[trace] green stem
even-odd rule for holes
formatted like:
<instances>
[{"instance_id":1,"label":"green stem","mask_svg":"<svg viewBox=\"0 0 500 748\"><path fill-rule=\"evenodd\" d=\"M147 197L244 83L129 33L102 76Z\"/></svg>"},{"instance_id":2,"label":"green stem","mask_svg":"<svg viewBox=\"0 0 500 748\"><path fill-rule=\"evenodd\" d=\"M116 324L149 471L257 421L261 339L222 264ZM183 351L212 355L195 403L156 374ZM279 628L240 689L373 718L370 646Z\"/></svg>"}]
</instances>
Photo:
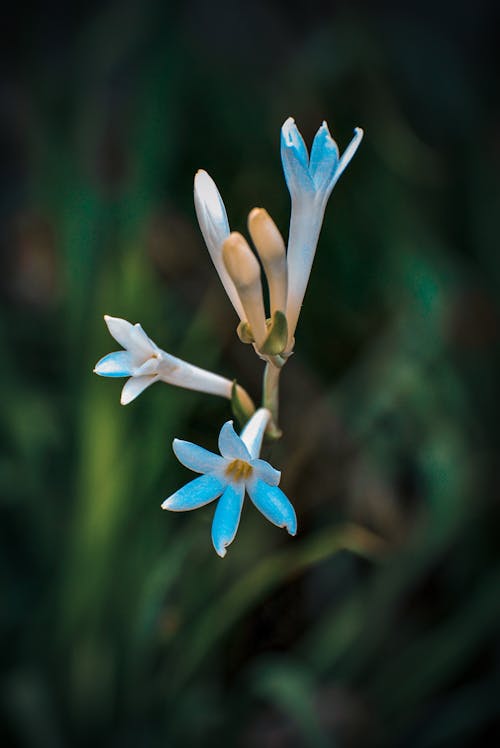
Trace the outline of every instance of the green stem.
<instances>
[{"instance_id":1,"label":"green stem","mask_svg":"<svg viewBox=\"0 0 500 748\"><path fill-rule=\"evenodd\" d=\"M279 397L279 379L281 371L281 367L275 366L272 362L268 362L265 368L263 382L263 407L268 409L271 414L271 419L266 434L273 439L280 439L282 432L278 425Z\"/></svg>"}]
</instances>

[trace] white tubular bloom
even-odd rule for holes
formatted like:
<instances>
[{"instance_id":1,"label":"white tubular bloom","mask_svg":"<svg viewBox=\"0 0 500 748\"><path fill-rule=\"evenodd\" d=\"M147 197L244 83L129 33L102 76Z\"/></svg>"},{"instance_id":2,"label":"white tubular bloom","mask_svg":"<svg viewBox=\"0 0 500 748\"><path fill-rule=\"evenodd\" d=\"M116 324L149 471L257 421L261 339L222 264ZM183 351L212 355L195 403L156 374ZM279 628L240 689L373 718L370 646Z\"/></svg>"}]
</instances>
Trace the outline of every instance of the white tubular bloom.
<instances>
[{"instance_id":1,"label":"white tubular bloom","mask_svg":"<svg viewBox=\"0 0 500 748\"><path fill-rule=\"evenodd\" d=\"M277 311L286 312L288 275L285 243L276 225L266 210L262 208L254 208L250 213L248 219L248 229L262 262L268 283L269 291L271 316Z\"/></svg>"},{"instance_id":2,"label":"white tubular bloom","mask_svg":"<svg viewBox=\"0 0 500 748\"><path fill-rule=\"evenodd\" d=\"M233 282L226 269L222 257L222 245L230 233L228 219L223 201L215 183L205 170L199 170L195 176L194 185L194 196L195 208L200 228L214 265L229 298L241 321L245 320L243 309Z\"/></svg>"},{"instance_id":3,"label":"white tubular bloom","mask_svg":"<svg viewBox=\"0 0 500 748\"><path fill-rule=\"evenodd\" d=\"M257 348L261 346L266 338L267 332L260 267L257 259L244 237L237 232L233 232L224 242L222 251L224 263L228 273L232 280L240 298L244 313L243 321L247 321L251 329Z\"/></svg>"},{"instance_id":4,"label":"white tubular bloom","mask_svg":"<svg viewBox=\"0 0 500 748\"><path fill-rule=\"evenodd\" d=\"M363 129L355 128L355 136L340 159L336 141L332 137L325 121L320 127L314 139L310 157L301 135L292 118L288 118L282 127L281 140L281 153L284 172L292 203L287 259L288 265L288 291L286 315L288 326L288 336L287 351L291 351L296 327L309 278L327 202L334 186L354 155L363 137Z\"/></svg>"},{"instance_id":5,"label":"white tubular bloom","mask_svg":"<svg viewBox=\"0 0 500 748\"><path fill-rule=\"evenodd\" d=\"M113 377L129 377L122 390L121 403L125 405L131 402L149 386L155 382L160 381L187 389L209 393L231 399L233 383L225 378L200 368L173 356L159 348L146 334L139 324L133 325L126 320L105 315L105 320L110 333L125 350L115 352L107 355L97 363L94 372L100 376Z\"/></svg>"}]
</instances>

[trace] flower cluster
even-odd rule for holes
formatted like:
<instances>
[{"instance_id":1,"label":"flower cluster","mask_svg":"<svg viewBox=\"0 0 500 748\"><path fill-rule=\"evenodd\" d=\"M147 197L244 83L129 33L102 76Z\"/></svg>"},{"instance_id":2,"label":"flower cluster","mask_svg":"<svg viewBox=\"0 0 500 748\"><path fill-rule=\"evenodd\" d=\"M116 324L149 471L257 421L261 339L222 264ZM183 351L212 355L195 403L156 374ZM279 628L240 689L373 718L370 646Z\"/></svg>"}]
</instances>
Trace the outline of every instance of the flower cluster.
<instances>
[{"instance_id":1,"label":"flower cluster","mask_svg":"<svg viewBox=\"0 0 500 748\"><path fill-rule=\"evenodd\" d=\"M278 438L281 434L278 425L279 374L294 348L296 329L316 250L326 205L336 183L355 153L364 134L358 127L342 157L325 121L316 133L310 155L293 118L288 118L281 130L281 156L285 179L291 198L291 216L287 247L278 228L264 208L254 208L248 215L248 229L256 254L241 233L231 232L224 203L214 182L204 170L197 171L194 183L194 202L199 225L215 268L239 319L237 332L242 342L253 345L258 357L265 362L262 407L257 410L247 392L237 383L180 359L160 349L138 324L133 325L124 319L104 316L112 337L125 349L107 355L96 364L95 373L108 377L128 377L121 394L121 404L128 404L150 385L158 381L223 397L231 401L234 414L246 425L238 437L231 422L224 423L219 436L220 457L192 443L174 439L173 449L181 464L202 475L186 485L163 502L162 508L174 511L192 510L219 498L212 526L212 540L218 555L224 556L237 531L245 492L266 518L294 535L297 528L296 516L292 506L279 487L280 473L260 458L263 437ZM267 315L261 276L261 264L265 274L269 293Z\"/></svg>"}]
</instances>

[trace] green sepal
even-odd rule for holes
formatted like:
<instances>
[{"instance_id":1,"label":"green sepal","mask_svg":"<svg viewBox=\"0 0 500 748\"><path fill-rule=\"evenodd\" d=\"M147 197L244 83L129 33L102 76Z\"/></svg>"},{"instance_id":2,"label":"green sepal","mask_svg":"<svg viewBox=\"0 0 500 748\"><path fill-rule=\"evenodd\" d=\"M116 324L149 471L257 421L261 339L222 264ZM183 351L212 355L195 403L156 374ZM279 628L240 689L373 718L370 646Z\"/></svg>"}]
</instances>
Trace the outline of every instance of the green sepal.
<instances>
[{"instance_id":1,"label":"green sepal","mask_svg":"<svg viewBox=\"0 0 500 748\"><path fill-rule=\"evenodd\" d=\"M246 401L243 401L238 392L238 385L236 380L233 380L231 392L231 407L233 415L237 420L241 427L244 427L255 411L255 407L249 396L245 394Z\"/></svg>"},{"instance_id":2,"label":"green sepal","mask_svg":"<svg viewBox=\"0 0 500 748\"><path fill-rule=\"evenodd\" d=\"M247 321L241 321L237 328L237 333L239 338L242 342L246 344L250 344L254 342L254 338L250 326Z\"/></svg>"},{"instance_id":3,"label":"green sepal","mask_svg":"<svg viewBox=\"0 0 500 748\"><path fill-rule=\"evenodd\" d=\"M283 434L282 430L271 421L268 426L265 432L264 436L265 440L270 441L276 441L280 439Z\"/></svg>"},{"instance_id":4,"label":"green sepal","mask_svg":"<svg viewBox=\"0 0 500 748\"><path fill-rule=\"evenodd\" d=\"M260 352L266 355L276 356L281 354L285 350L288 337L288 329L286 317L284 313L278 310L274 312L271 322L269 331L263 344L260 348Z\"/></svg>"}]
</instances>

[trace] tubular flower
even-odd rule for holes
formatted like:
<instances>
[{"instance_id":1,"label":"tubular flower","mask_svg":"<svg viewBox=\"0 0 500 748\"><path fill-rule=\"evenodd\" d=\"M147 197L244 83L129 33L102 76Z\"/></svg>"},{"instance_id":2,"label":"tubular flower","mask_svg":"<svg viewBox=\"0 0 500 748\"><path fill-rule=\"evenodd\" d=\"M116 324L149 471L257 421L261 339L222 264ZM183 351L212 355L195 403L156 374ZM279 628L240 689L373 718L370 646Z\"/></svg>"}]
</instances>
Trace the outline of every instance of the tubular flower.
<instances>
[{"instance_id":1,"label":"tubular flower","mask_svg":"<svg viewBox=\"0 0 500 748\"><path fill-rule=\"evenodd\" d=\"M239 296L232 279L227 271L223 261L222 252L223 243L229 236L230 232L229 225L224 203L215 183L206 171L200 170L195 174L194 187L194 196L195 208L200 228L214 265L227 294L241 321L245 321L245 314Z\"/></svg>"},{"instance_id":2,"label":"tubular flower","mask_svg":"<svg viewBox=\"0 0 500 748\"><path fill-rule=\"evenodd\" d=\"M233 383L223 377L195 366L175 357L160 349L147 335L139 324L133 325L126 320L105 315L104 319L112 336L125 350L111 353L98 361L93 372L101 376L112 377L129 377L122 390L120 402L124 405L130 403L149 386L158 380L184 388L221 396L230 399L232 394ZM248 395L239 387L238 394L246 404L249 400Z\"/></svg>"},{"instance_id":3,"label":"tubular flower","mask_svg":"<svg viewBox=\"0 0 500 748\"><path fill-rule=\"evenodd\" d=\"M172 442L174 452L180 462L193 471L203 474L185 485L162 503L162 508L173 511L183 511L194 510L219 498L212 525L212 542L218 555L224 558L228 545L234 540L239 524L245 493L247 491L253 503L268 520L279 527L285 527L291 536L297 533L297 521L293 506L278 486L281 474L265 461L259 458L264 432L271 416L268 409L262 408L255 412L239 436L235 432L231 421L226 422L220 431L219 440L220 456L192 443L176 439Z\"/></svg>"},{"instance_id":4,"label":"tubular flower","mask_svg":"<svg viewBox=\"0 0 500 748\"><path fill-rule=\"evenodd\" d=\"M355 134L343 155L340 158L337 144L330 134L327 124L323 122L314 139L310 157L303 139L292 117L288 118L283 125L281 133L281 155L285 178L291 197L291 214L287 256L288 272L288 289L286 314L288 326L288 336L287 351L291 350L297 323L310 274L327 202L336 183L354 155L363 137L363 129L355 128Z\"/></svg>"}]
</instances>

